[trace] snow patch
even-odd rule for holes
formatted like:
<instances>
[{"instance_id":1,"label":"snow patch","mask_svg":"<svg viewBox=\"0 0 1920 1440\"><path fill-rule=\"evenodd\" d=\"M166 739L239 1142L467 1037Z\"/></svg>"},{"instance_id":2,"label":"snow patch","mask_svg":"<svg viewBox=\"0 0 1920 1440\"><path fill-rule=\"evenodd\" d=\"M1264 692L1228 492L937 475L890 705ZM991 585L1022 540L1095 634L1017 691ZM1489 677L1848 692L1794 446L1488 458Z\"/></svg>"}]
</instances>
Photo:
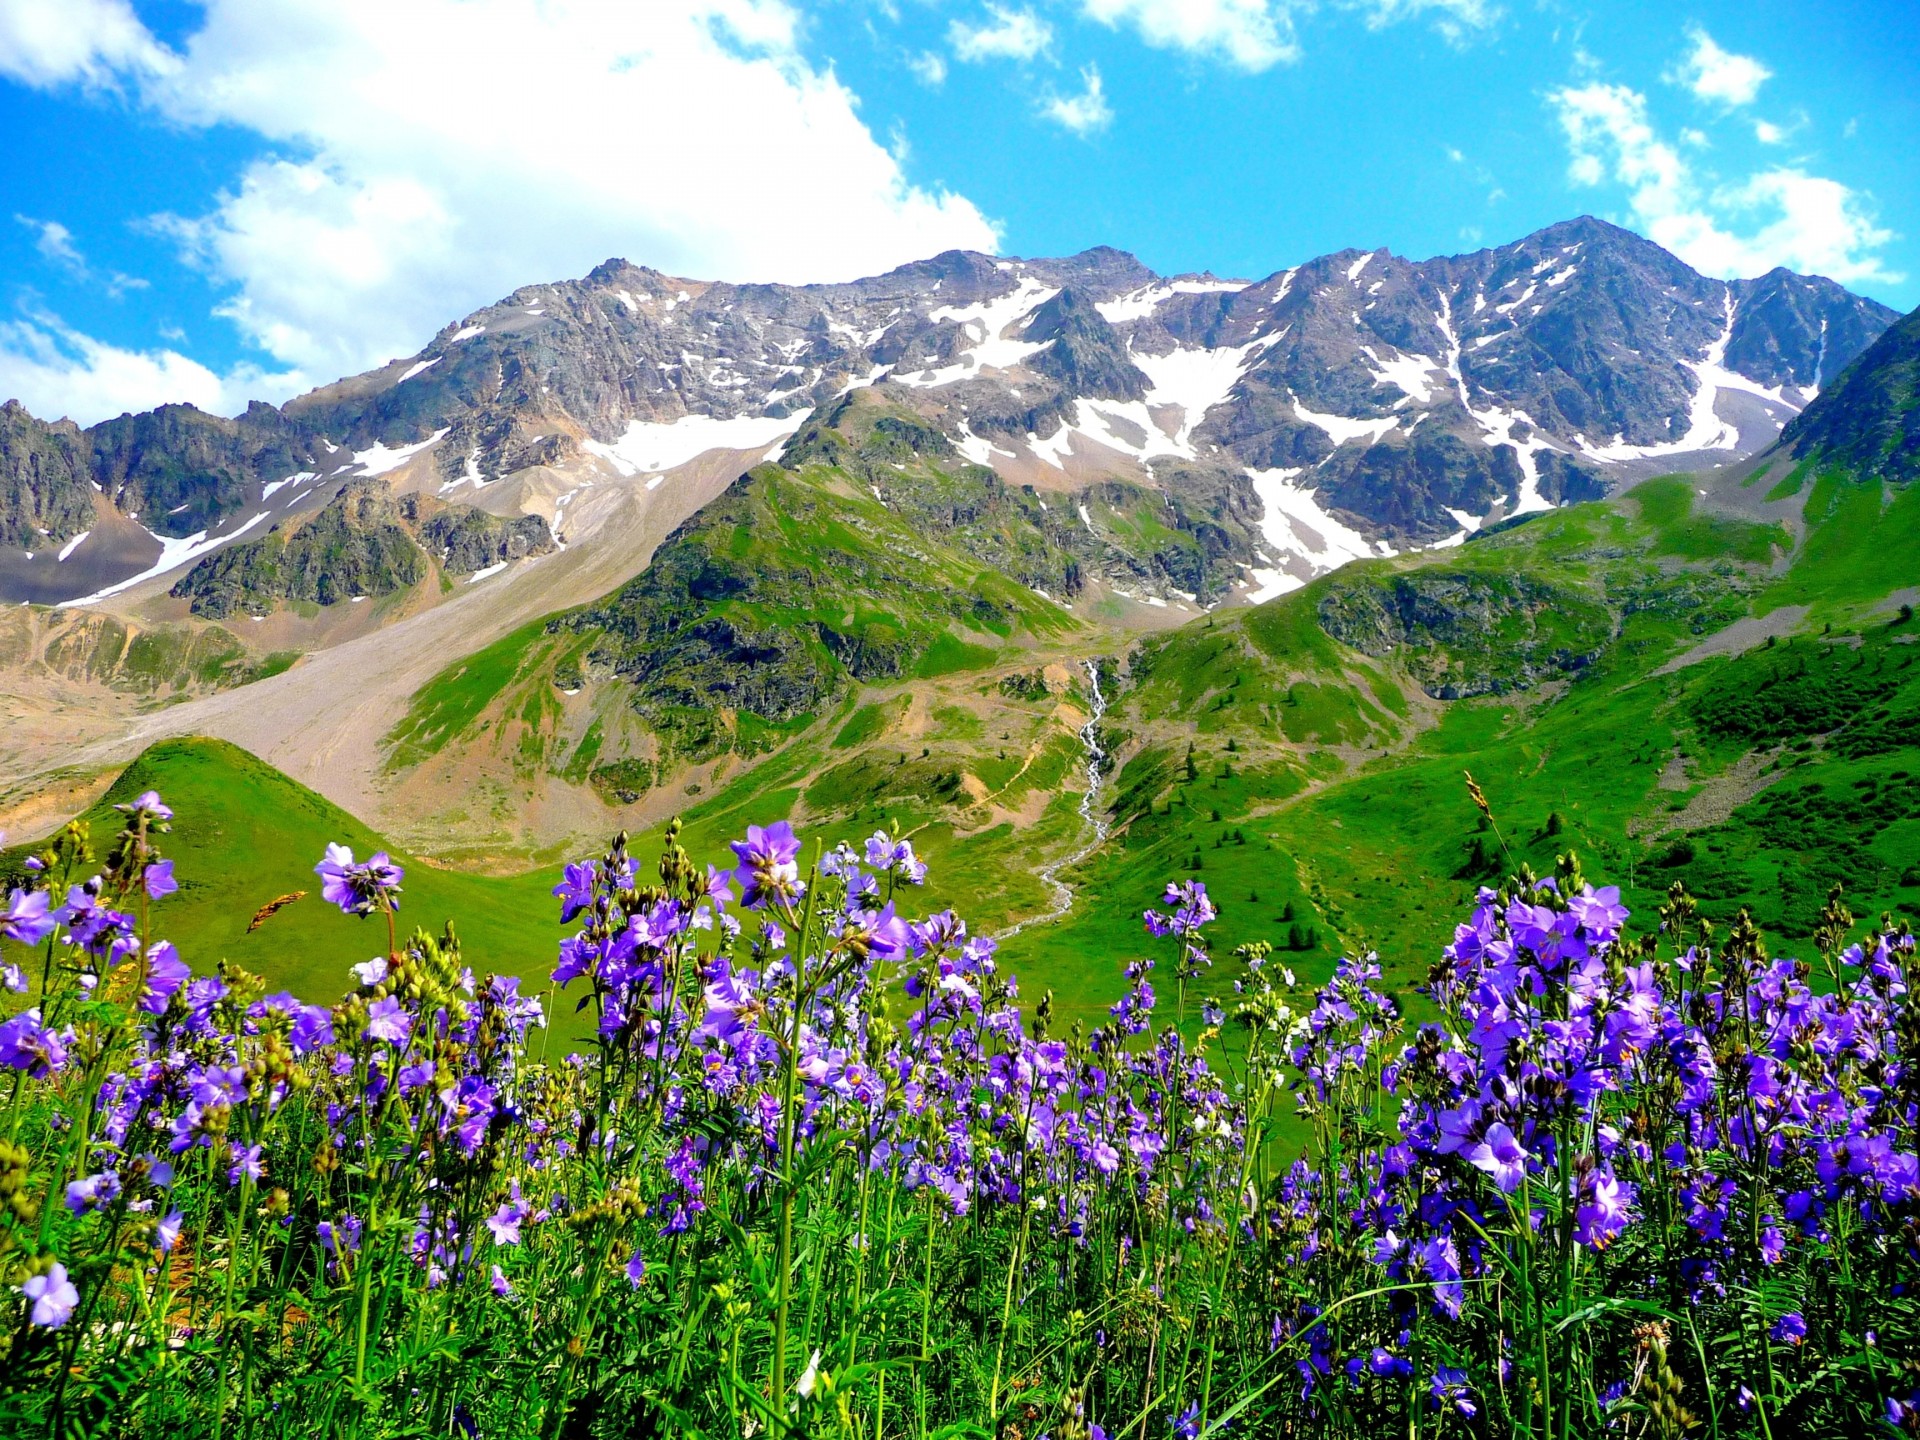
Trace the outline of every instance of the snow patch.
<instances>
[{"instance_id":1,"label":"snow patch","mask_svg":"<svg viewBox=\"0 0 1920 1440\"><path fill-rule=\"evenodd\" d=\"M1359 277L1374 258L1373 253L1369 252L1351 265L1347 271L1347 278L1350 283L1357 283Z\"/></svg>"},{"instance_id":2,"label":"snow patch","mask_svg":"<svg viewBox=\"0 0 1920 1440\"><path fill-rule=\"evenodd\" d=\"M894 380L920 388L933 388L971 377L983 369L1009 369L1043 348L1045 344L1006 338L1002 333L1058 294L1057 288L1049 288L1024 275L1015 290L1003 297L964 306L940 306L927 316L934 323L952 322L963 328L972 344L953 364L909 374L896 371Z\"/></svg>"},{"instance_id":3,"label":"snow patch","mask_svg":"<svg viewBox=\"0 0 1920 1440\"><path fill-rule=\"evenodd\" d=\"M1445 368L1468 415L1482 430L1483 442L1489 445L1504 444L1514 447L1522 473L1520 492L1512 513L1516 515L1551 509L1552 505L1539 491L1537 464L1534 457L1537 451L1559 449L1542 438L1538 427L1525 412L1504 410L1496 406L1485 410L1477 410L1471 401L1461 367L1461 344L1452 324L1450 303L1443 294L1441 312L1434 317L1449 346ZM1522 422L1530 427L1529 437L1523 442L1512 434L1515 425Z\"/></svg>"},{"instance_id":4,"label":"snow patch","mask_svg":"<svg viewBox=\"0 0 1920 1440\"><path fill-rule=\"evenodd\" d=\"M63 562L90 536L90 529L82 532L65 543L57 555L57 562Z\"/></svg>"},{"instance_id":5,"label":"snow patch","mask_svg":"<svg viewBox=\"0 0 1920 1440\"><path fill-rule=\"evenodd\" d=\"M1296 398L1291 402L1298 418L1323 430L1337 446L1358 439L1366 439L1371 443L1398 427L1400 417L1394 416L1377 419L1357 419L1312 411Z\"/></svg>"},{"instance_id":6,"label":"snow patch","mask_svg":"<svg viewBox=\"0 0 1920 1440\"><path fill-rule=\"evenodd\" d=\"M467 583L471 585L479 582L506 569L510 562L502 560L479 570L468 577Z\"/></svg>"},{"instance_id":7,"label":"snow patch","mask_svg":"<svg viewBox=\"0 0 1920 1440\"><path fill-rule=\"evenodd\" d=\"M449 343L458 343L474 337L485 332L487 326L483 324L471 324L462 327L449 337Z\"/></svg>"},{"instance_id":8,"label":"snow patch","mask_svg":"<svg viewBox=\"0 0 1920 1440\"><path fill-rule=\"evenodd\" d=\"M1250 282L1194 279L1170 281L1144 287L1114 300L1099 302L1094 306L1109 323L1119 324L1146 318L1167 300L1178 294L1236 293L1247 288Z\"/></svg>"},{"instance_id":9,"label":"snow patch","mask_svg":"<svg viewBox=\"0 0 1920 1440\"><path fill-rule=\"evenodd\" d=\"M610 444L589 440L582 441L582 449L608 462L621 476L672 469L715 449L758 450L790 436L806 418L804 414L787 417L739 416L724 420L698 414L684 416L668 424L632 420L623 434Z\"/></svg>"},{"instance_id":10,"label":"snow patch","mask_svg":"<svg viewBox=\"0 0 1920 1440\"><path fill-rule=\"evenodd\" d=\"M428 359L417 362L408 369L395 383L397 384L404 383L422 373L440 361L443 356L437 355Z\"/></svg>"},{"instance_id":11,"label":"snow patch","mask_svg":"<svg viewBox=\"0 0 1920 1440\"><path fill-rule=\"evenodd\" d=\"M1213 348L1178 348L1162 356L1129 354L1134 364L1147 376L1151 387L1144 403L1148 409L1164 405L1178 405L1183 413L1180 425L1171 442L1171 453L1193 459L1192 433L1211 409L1226 400L1256 354L1281 338L1276 334L1241 346ZM1161 433L1156 426L1149 426L1149 444Z\"/></svg>"},{"instance_id":12,"label":"snow patch","mask_svg":"<svg viewBox=\"0 0 1920 1440\"><path fill-rule=\"evenodd\" d=\"M303 471L265 485L262 489L261 499L263 503L280 490L291 485L304 484L318 478L316 472Z\"/></svg>"},{"instance_id":13,"label":"snow patch","mask_svg":"<svg viewBox=\"0 0 1920 1440\"><path fill-rule=\"evenodd\" d=\"M262 510L229 533L210 538L205 530L184 539L152 536L161 546L161 555L148 569L87 596L63 602L56 608L69 608L94 603L122 592L174 569L191 563L235 540L268 517L268 511Z\"/></svg>"},{"instance_id":14,"label":"snow patch","mask_svg":"<svg viewBox=\"0 0 1920 1440\"><path fill-rule=\"evenodd\" d=\"M1369 367L1376 383L1389 385L1399 389L1417 403L1424 405L1430 400L1432 389L1431 374L1442 367L1430 357L1398 353L1383 362L1371 346L1361 346L1362 351L1372 363Z\"/></svg>"},{"instance_id":15,"label":"snow patch","mask_svg":"<svg viewBox=\"0 0 1920 1440\"><path fill-rule=\"evenodd\" d=\"M1738 427L1719 418L1714 407L1721 389L1747 392L1796 413L1802 406L1784 392L1786 387L1766 387L1725 367L1724 361L1735 318L1732 289L1728 286L1723 295L1724 323L1722 331L1699 362L1685 362L1696 378L1696 387L1690 403L1688 431L1676 441L1635 446L1618 439L1606 446L1585 446L1585 453L1596 460L1609 461L1656 458L1705 450L1737 450L1740 442Z\"/></svg>"},{"instance_id":16,"label":"snow patch","mask_svg":"<svg viewBox=\"0 0 1920 1440\"><path fill-rule=\"evenodd\" d=\"M375 476L389 473L435 445L449 433L450 427L442 427L425 440L396 448L390 448L380 442L364 451L354 452L353 461L363 467L366 476Z\"/></svg>"},{"instance_id":17,"label":"snow patch","mask_svg":"<svg viewBox=\"0 0 1920 1440\"><path fill-rule=\"evenodd\" d=\"M1383 542L1372 542L1328 514L1319 504L1313 488L1295 483L1302 469L1247 470L1264 508L1260 531L1270 547L1279 554L1304 560L1314 574L1325 573L1355 559L1393 555L1394 551ZM1306 580L1277 568L1253 568L1250 572L1255 587L1246 598L1256 605L1304 586Z\"/></svg>"}]
</instances>

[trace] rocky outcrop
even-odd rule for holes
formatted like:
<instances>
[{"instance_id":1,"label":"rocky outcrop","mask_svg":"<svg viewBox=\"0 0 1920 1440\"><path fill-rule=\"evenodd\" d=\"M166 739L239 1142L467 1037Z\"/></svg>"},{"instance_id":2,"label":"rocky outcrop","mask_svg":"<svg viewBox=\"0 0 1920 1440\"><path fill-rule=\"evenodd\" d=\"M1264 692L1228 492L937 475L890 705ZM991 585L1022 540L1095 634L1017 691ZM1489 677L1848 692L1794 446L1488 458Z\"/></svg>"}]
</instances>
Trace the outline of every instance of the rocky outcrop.
<instances>
[{"instance_id":1,"label":"rocky outcrop","mask_svg":"<svg viewBox=\"0 0 1920 1440\"><path fill-rule=\"evenodd\" d=\"M89 529L94 513L87 453L81 430L70 422L45 423L34 418L14 400L0 406L0 546L32 550L58 544Z\"/></svg>"},{"instance_id":2,"label":"rocky outcrop","mask_svg":"<svg viewBox=\"0 0 1920 1440\"><path fill-rule=\"evenodd\" d=\"M1606 606L1578 592L1526 576L1450 569L1425 570L1328 586L1316 609L1321 628L1334 639L1377 659L1397 654L1431 697L1450 700L1527 688L1546 678L1575 672L1591 664L1614 633L1614 618Z\"/></svg>"},{"instance_id":3,"label":"rocky outcrop","mask_svg":"<svg viewBox=\"0 0 1920 1440\"><path fill-rule=\"evenodd\" d=\"M228 546L200 562L170 590L173 596L190 599L192 613L212 618L267 613L283 602L302 601L324 605L391 594L416 584L427 575L426 550L447 575L467 574L555 548L548 522L537 516L506 518L422 495L395 496L381 479L365 479L348 484L337 498L310 518L282 524L260 539Z\"/></svg>"},{"instance_id":4,"label":"rocky outcrop","mask_svg":"<svg viewBox=\"0 0 1920 1440\"><path fill-rule=\"evenodd\" d=\"M265 480L316 467L311 444L272 407L256 403L236 420L212 416L187 405L169 405L141 414L126 414L93 427L86 433L91 450L91 477L122 513L137 518L156 535L182 537L209 530L244 508Z\"/></svg>"},{"instance_id":5,"label":"rocky outcrop","mask_svg":"<svg viewBox=\"0 0 1920 1440\"><path fill-rule=\"evenodd\" d=\"M286 600L325 604L386 595L418 583L426 575L426 563L418 544L400 521L399 507L388 488L376 479L349 485L338 498L304 523L217 551L188 572L170 591L175 598L190 598L192 613L215 619L237 614L265 614Z\"/></svg>"},{"instance_id":6,"label":"rocky outcrop","mask_svg":"<svg viewBox=\"0 0 1920 1440\"><path fill-rule=\"evenodd\" d=\"M536 515L502 518L466 505L451 505L418 495L404 497L400 502L400 514L411 525L423 546L437 558L443 571L456 575L473 573L528 556L549 553L556 547L550 526L544 518Z\"/></svg>"}]
</instances>

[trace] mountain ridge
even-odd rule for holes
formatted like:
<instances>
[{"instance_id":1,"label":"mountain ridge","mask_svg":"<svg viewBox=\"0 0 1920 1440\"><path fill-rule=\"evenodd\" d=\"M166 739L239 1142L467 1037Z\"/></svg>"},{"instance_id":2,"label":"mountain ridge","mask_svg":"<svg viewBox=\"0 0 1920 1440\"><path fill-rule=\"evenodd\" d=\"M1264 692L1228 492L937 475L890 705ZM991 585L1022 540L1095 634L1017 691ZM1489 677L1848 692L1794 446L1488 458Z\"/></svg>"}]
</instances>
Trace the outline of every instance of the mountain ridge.
<instances>
[{"instance_id":1,"label":"mountain ridge","mask_svg":"<svg viewBox=\"0 0 1920 1440\"><path fill-rule=\"evenodd\" d=\"M1896 317L1829 281L1777 271L1750 281L1710 281L1635 234L1584 216L1469 255L1408 262L1383 249L1340 251L1255 281L1159 276L1125 252L1101 246L1062 259L1012 259L954 250L852 283L806 286L690 281L611 258L578 280L529 285L442 328L417 355L229 419L174 405L81 429L35 420L15 405L0 418L0 599L83 599L182 556L195 561L248 527L325 507L348 481L378 474L449 500L498 507L501 481L549 471L590 483L646 483L713 449L767 450L850 389L879 386L1011 483L1065 494L1116 477L1178 494L1189 481L1237 490L1264 521L1233 553L1249 598L1289 590L1351 555L1445 542L1513 514L1595 495L1646 472L1738 458L1764 448L1813 393Z\"/></svg>"}]
</instances>

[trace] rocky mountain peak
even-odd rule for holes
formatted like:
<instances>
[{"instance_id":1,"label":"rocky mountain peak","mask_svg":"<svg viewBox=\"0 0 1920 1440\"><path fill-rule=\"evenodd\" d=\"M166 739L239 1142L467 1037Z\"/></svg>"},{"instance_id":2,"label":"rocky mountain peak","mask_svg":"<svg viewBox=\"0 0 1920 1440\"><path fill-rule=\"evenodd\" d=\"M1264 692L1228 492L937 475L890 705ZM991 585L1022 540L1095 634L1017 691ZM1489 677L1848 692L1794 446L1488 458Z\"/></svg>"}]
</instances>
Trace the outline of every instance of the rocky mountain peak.
<instances>
[{"instance_id":1,"label":"rocky mountain peak","mask_svg":"<svg viewBox=\"0 0 1920 1440\"><path fill-rule=\"evenodd\" d=\"M1009 259L956 249L860 281L800 286L679 279L613 256L579 279L527 286L441 330L419 354L228 421L177 405L59 434L22 413L0 421L0 543L0 596L48 593L39 542L86 531L96 498L160 539L206 543L323 504L354 478L403 472L456 502L505 478L540 473L643 486L711 451L771 454L812 414L867 386L939 430L967 459L1041 491L1077 492L1113 479L1260 517L1259 540L1234 552L1252 596L1275 593L1355 555L1456 540L1486 523L1594 493L1652 472L1725 462L1766 448L1807 401L1897 317L1825 280L1779 272L1732 284L1700 275L1650 241L1589 216L1471 254L1414 262L1384 249L1346 249L1252 281L1157 275L1127 252L1100 246L1060 259ZM8 578L25 565L42 566L30 588Z\"/></svg>"}]
</instances>

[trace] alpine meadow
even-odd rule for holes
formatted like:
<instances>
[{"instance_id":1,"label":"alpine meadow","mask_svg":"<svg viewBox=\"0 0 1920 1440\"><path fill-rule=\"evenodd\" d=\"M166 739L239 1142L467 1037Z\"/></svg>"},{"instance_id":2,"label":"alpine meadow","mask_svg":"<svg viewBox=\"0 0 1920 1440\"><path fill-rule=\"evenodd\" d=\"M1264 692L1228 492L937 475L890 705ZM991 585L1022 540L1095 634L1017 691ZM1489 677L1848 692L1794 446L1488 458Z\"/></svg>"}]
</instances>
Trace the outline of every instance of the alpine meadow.
<instances>
[{"instance_id":1,"label":"alpine meadow","mask_svg":"<svg viewBox=\"0 0 1920 1440\"><path fill-rule=\"evenodd\" d=\"M900 7L409 0L386 7L0 0L0 108L21 137L13 308L1 324L0 512L0 1434L53 1439L1257 1440L1478 1437L1766 1440L1920 1433L1920 316L1904 275L1886 127L1821 120L1817 85L1920 89L1898 8L1795 47L1778 16L1583 20L1470 1ZM1439 159L1352 161L1388 235L1471 234L1461 254L1344 248L1254 278L1158 268L1105 244L1052 259L999 252L1106 224L1150 254L1310 253L1304 237L1351 220L1345 182L1288 138L1358 144L1382 123L1326 68L1342 46L1378 69L1392 115L1431 110ZM1609 207L1483 247L1476 214L1575 214L1598 187ZM128 186L76 179L65 218L34 167L112 160ZM1218 201L1190 208L1189 141L1206 124ZM1820 174L1886 149L1879 202ZM1280 201L1221 158L1312 175ZM1644 50L1645 94L1595 56Z\"/></svg>"}]
</instances>

